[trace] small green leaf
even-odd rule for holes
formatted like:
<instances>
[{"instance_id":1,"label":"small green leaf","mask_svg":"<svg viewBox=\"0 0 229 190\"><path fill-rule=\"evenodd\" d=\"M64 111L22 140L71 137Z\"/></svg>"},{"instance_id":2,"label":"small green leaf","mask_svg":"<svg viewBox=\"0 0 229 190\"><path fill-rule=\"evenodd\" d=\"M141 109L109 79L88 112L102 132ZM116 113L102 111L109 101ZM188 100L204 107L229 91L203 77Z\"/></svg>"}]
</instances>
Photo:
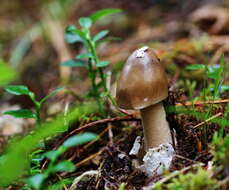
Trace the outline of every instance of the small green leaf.
<instances>
[{"instance_id":1,"label":"small green leaf","mask_svg":"<svg viewBox=\"0 0 229 190\"><path fill-rule=\"evenodd\" d=\"M92 140L94 140L98 137L95 134L86 132L86 133L81 134L73 136L66 140L63 144L64 147L68 148L79 145L86 143Z\"/></svg>"},{"instance_id":2,"label":"small green leaf","mask_svg":"<svg viewBox=\"0 0 229 190\"><path fill-rule=\"evenodd\" d=\"M62 179L64 178L60 179L62 180L56 181L56 182L49 185L47 189L44 190L60 190L69 189L65 187L67 186L71 186L73 181L72 180L71 178ZM29 188L28 190L30 190Z\"/></svg>"},{"instance_id":3,"label":"small green leaf","mask_svg":"<svg viewBox=\"0 0 229 190\"><path fill-rule=\"evenodd\" d=\"M88 58L86 59L91 58L94 56L90 53L83 53L78 55L77 54L76 59L83 59Z\"/></svg>"},{"instance_id":4,"label":"small green leaf","mask_svg":"<svg viewBox=\"0 0 229 190\"><path fill-rule=\"evenodd\" d=\"M103 9L96 12L91 15L90 17L93 22L94 23L100 19L111 14L118 13L122 11L123 10L119 9L107 8L108 9Z\"/></svg>"},{"instance_id":5,"label":"small green leaf","mask_svg":"<svg viewBox=\"0 0 229 190\"><path fill-rule=\"evenodd\" d=\"M28 88L28 87L21 85L9 85L4 89L9 93L15 95L30 95L31 92Z\"/></svg>"},{"instance_id":6,"label":"small green leaf","mask_svg":"<svg viewBox=\"0 0 229 190\"><path fill-rule=\"evenodd\" d=\"M110 64L109 63L108 61L102 61L98 63L97 62L96 66L102 68L100 67L105 67Z\"/></svg>"},{"instance_id":7,"label":"small green leaf","mask_svg":"<svg viewBox=\"0 0 229 190\"><path fill-rule=\"evenodd\" d=\"M3 86L12 81L16 76L16 72L7 65L4 61L0 59L0 86Z\"/></svg>"},{"instance_id":8,"label":"small green leaf","mask_svg":"<svg viewBox=\"0 0 229 190\"><path fill-rule=\"evenodd\" d=\"M207 69L207 76L212 79L219 79L221 74L221 69L219 64L214 64L216 65L208 66Z\"/></svg>"},{"instance_id":9,"label":"small green leaf","mask_svg":"<svg viewBox=\"0 0 229 190\"><path fill-rule=\"evenodd\" d=\"M27 180L30 185L34 188L36 189L40 189L40 188L42 184L46 178L46 176L42 174L38 174L29 178L27 179L29 180Z\"/></svg>"},{"instance_id":10,"label":"small green leaf","mask_svg":"<svg viewBox=\"0 0 229 190\"><path fill-rule=\"evenodd\" d=\"M60 87L58 88L57 88L54 90L49 94L43 98L40 102L40 104L41 104L46 101L46 100L52 96L56 95L56 94L64 89L64 87Z\"/></svg>"},{"instance_id":11,"label":"small green leaf","mask_svg":"<svg viewBox=\"0 0 229 190\"><path fill-rule=\"evenodd\" d=\"M81 31L77 29L74 25L71 25L67 27L65 31L65 40L69 43L83 42L85 38L85 34Z\"/></svg>"},{"instance_id":12,"label":"small green leaf","mask_svg":"<svg viewBox=\"0 0 229 190\"><path fill-rule=\"evenodd\" d=\"M53 151L49 151L45 153L44 152L44 156L51 160L52 161L56 160L56 157L57 159L60 154L60 152L56 150L51 150Z\"/></svg>"},{"instance_id":13,"label":"small green leaf","mask_svg":"<svg viewBox=\"0 0 229 190\"><path fill-rule=\"evenodd\" d=\"M229 85L221 85L220 88L221 93L227 91L229 91Z\"/></svg>"},{"instance_id":14,"label":"small green leaf","mask_svg":"<svg viewBox=\"0 0 229 190\"><path fill-rule=\"evenodd\" d=\"M101 92L100 95L100 97L105 97L109 95L109 92Z\"/></svg>"},{"instance_id":15,"label":"small green leaf","mask_svg":"<svg viewBox=\"0 0 229 190\"><path fill-rule=\"evenodd\" d=\"M73 172L76 168L72 162L66 160L64 161L63 161L54 166L51 170L53 171L51 172Z\"/></svg>"},{"instance_id":16,"label":"small green leaf","mask_svg":"<svg viewBox=\"0 0 229 190\"><path fill-rule=\"evenodd\" d=\"M36 118L36 114L31 111L32 110L25 109L21 109L19 110L12 110L4 112L4 114L13 116L17 118Z\"/></svg>"},{"instance_id":17,"label":"small green leaf","mask_svg":"<svg viewBox=\"0 0 229 190\"><path fill-rule=\"evenodd\" d=\"M74 26L72 25L71 25L67 27L65 31L65 39L68 43L72 44L78 42L83 42L84 37L83 33Z\"/></svg>"},{"instance_id":18,"label":"small green leaf","mask_svg":"<svg viewBox=\"0 0 229 190\"><path fill-rule=\"evenodd\" d=\"M189 65L184 68L187 70L194 70L205 69L206 66L202 64L191 64L193 65Z\"/></svg>"},{"instance_id":19,"label":"small green leaf","mask_svg":"<svg viewBox=\"0 0 229 190\"><path fill-rule=\"evenodd\" d=\"M73 60L64 61L66 62L62 63L63 66L72 67L84 67L88 66L84 63L87 63L83 60L79 59L71 59Z\"/></svg>"},{"instance_id":20,"label":"small green leaf","mask_svg":"<svg viewBox=\"0 0 229 190\"><path fill-rule=\"evenodd\" d=\"M92 24L92 22L91 18L87 17L82 17L79 19L79 23L81 27L86 28L90 28Z\"/></svg>"},{"instance_id":21,"label":"small green leaf","mask_svg":"<svg viewBox=\"0 0 229 190\"><path fill-rule=\"evenodd\" d=\"M76 30L77 30L76 26L72 25L68 25L70 26L67 26L66 30L64 31L74 33L75 31Z\"/></svg>"},{"instance_id":22,"label":"small green leaf","mask_svg":"<svg viewBox=\"0 0 229 190\"><path fill-rule=\"evenodd\" d=\"M78 36L78 35L70 33L65 33L65 37L64 37L67 43L72 44L77 42L81 42L84 40L80 39L82 38Z\"/></svg>"},{"instance_id":23,"label":"small green leaf","mask_svg":"<svg viewBox=\"0 0 229 190\"><path fill-rule=\"evenodd\" d=\"M96 42L98 41L107 35L109 32L108 30L103 30L101 31L93 37L93 41Z\"/></svg>"}]
</instances>

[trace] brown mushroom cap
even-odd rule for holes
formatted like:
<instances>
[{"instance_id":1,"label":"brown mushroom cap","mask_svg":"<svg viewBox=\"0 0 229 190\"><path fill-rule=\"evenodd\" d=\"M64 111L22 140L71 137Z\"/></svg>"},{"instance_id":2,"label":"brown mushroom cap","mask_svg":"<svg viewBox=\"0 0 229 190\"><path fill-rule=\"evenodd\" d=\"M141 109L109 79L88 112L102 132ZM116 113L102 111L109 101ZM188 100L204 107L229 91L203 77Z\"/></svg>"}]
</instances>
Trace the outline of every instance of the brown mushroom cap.
<instances>
[{"instance_id":1,"label":"brown mushroom cap","mask_svg":"<svg viewBox=\"0 0 229 190\"><path fill-rule=\"evenodd\" d=\"M127 109L142 109L151 105L159 102L165 99L168 95L168 81L164 69L155 53L151 49L147 47L143 47L133 52L129 57L122 70L121 75L117 84L116 96L118 105L122 108Z\"/></svg>"}]
</instances>

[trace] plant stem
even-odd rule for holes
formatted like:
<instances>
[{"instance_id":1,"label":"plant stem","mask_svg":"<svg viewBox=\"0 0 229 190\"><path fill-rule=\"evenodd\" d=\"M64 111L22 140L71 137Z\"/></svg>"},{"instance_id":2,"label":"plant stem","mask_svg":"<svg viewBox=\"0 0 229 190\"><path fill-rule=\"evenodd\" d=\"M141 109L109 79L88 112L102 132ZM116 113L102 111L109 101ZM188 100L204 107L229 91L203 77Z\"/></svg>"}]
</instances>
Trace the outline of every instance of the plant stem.
<instances>
[{"instance_id":1,"label":"plant stem","mask_svg":"<svg viewBox=\"0 0 229 190\"><path fill-rule=\"evenodd\" d=\"M34 93L30 93L29 95L33 103L34 103L36 115L36 123L39 127L41 124L41 119L40 114L41 104L43 103L41 103L37 101L36 102L35 94Z\"/></svg>"},{"instance_id":2,"label":"plant stem","mask_svg":"<svg viewBox=\"0 0 229 190\"><path fill-rule=\"evenodd\" d=\"M97 71L95 70L93 70L92 60L90 58L89 60L89 72L91 80L93 93L94 94L99 107L100 112L104 113L102 112L104 112L102 106L100 99L99 93L97 87L96 88L96 83L95 78L96 80L96 75Z\"/></svg>"},{"instance_id":3,"label":"plant stem","mask_svg":"<svg viewBox=\"0 0 229 190\"><path fill-rule=\"evenodd\" d=\"M93 40L88 40L88 42L91 52L92 53L95 64L96 66L99 62L99 59L97 54L96 52L95 43L91 41ZM103 71L103 69L102 68L98 68L96 67L99 72L101 80L102 80L102 84L105 91L106 92L108 91L106 86L106 82L105 77Z\"/></svg>"},{"instance_id":4,"label":"plant stem","mask_svg":"<svg viewBox=\"0 0 229 190\"><path fill-rule=\"evenodd\" d=\"M107 94L108 97L111 101L113 105L117 105L116 104L108 89L107 89L105 76L103 72L103 69L101 68L97 68L99 72L100 77L102 81L102 83L104 90ZM94 58L95 65L99 63L99 59L96 51L95 44L92 40L88 40L89 47Z\"/></svg>"},{"instance_id":5,"label":"plant stem","mask_svg":"<svg viewBox=\"0 0 229 190\"><path fill-rule=\"evenodd\" d=\"M41 125L41 121L40 112L41 107L40 103L36 102L34 102L35 104L36 118L36 122L39 127Z\"/></svg>"}]
</instances>

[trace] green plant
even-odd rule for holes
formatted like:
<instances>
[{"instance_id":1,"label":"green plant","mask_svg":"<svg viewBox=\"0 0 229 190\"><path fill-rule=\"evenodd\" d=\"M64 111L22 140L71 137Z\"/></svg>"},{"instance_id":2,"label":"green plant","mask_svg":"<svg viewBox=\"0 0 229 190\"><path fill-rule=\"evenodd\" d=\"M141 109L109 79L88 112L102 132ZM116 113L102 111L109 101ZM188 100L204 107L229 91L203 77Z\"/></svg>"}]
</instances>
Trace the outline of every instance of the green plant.
<instances>
[{"instance_id":1,"label":"green plant","mask_svg":"<svg viewBox=\"0 0 229 190\"><path fill-rule=\"evenodd\" d=\"M69 123L69 126L73 122L79 120L83 115L87 115L98 111L98 106L93 103L88 103L90 104L79 105L70 109L67 115L61 114L51 121L47 122L43 122L39 128L35 128L30 134L22 138L18 139L19 138L12 139L10 143L0 157L0 187L4 187L14 182L24 175L26 170L27 172L31 161L29 154L36 149L38 144L46 138L51 137L58 134L65 129L66 129L65 122Z\"/></svg>"},{"instance_id":2,"label":"green plant","mask_svg":"<svg viewBox=\"0 0 229 190\"><path fill-rule=\"evenodd\" d=\"M213 65L195 64L190 65L185 68L188 70L203 70L204 72L204 83L203 90L201 90L199 97L204 99L205 100L213 100L213 101L218 98L222 92L229 90L229 85L223 85L224 77L225 62L223 54L220 59L220 63L218 64ZM207 133L208 129L207 127L202 127L202 133L201 138L202 138L205 145L207 145L208 136L207 138L208 131ZM214 105L210 103L210 106L206 105L204 105L204 109L206 110L206 116L209 118L211 114L214 107ZM221 134L224 129L224 125L220 125L221 129L220 128ZM195 107L192 108L195 110Z\"/></svg>"},{"instance_id":3,"label":"green plant","mask_svg":"<svg viewBox=\"0 0 229 190\"><path fill-rule=\"evenodd\" d=\"M211 65L197 64L193 64L186 67L187 70L204 70L205 86L202 92L200 93L203 93L199 96L203 96L205 99L207 95L208 96L212 97L213 100L219 96L222 93L229 90L229 85L223 85L224 73L224 67L225 63L224 56L221 56L220 63L220 64Z\"/></svg>"},{"instance_id":4,"label":"green plant","mask_svg":"<svg viewBox=\"0 0 229 190\"><path fill-rule=\"evenodd\" d=\"M185 90L186 92L187 90L188 97L191 99L193 99L194 95L193 97L197 84L197 82L193 80L194 81L188 79L182 80L181 81L182 86L184 86Z\"/></svg>"},{"instance_id":5,"label":"green plant","mask_svg":"<svg viewBox=\"0 0 229 190\"><path fill-rule=\"evenodd\" d=\"M70 148L76 146L80 145L95 139L97 138L97 136L91 133L84 133L82 134L76 135L71 137L64 142L62 146L61 146L56 150L49 151L45 153L44 152L44 157L48 158L50 161L46 169L41 173L39 173L29 178L28 179L27 181L34 189L39 190L51 174L59 172L72 172L76 169L74 164L70 161L66 160L58 162L60 161L56 160L65 152Z\"/></svg>"},{"instance_id":6,"label":"green plant","mask_svg":"<svg viewBox=\"0 0 229 190\"><path fill-rule=\"evenodd\" d=\"M181 107L171 106L167 106L166 108L166 112L169 113L182 114L186 114L196 118L196 119L201 120L206 120L210 117L211 117L215 116L211 114L209 115L200 111L194 110L196 109L191 109L180 106ZM214 123L220 126L221 128L220 132L221 131L223 131L224 126L228 126L229 125L229 121L228 121L227 117L223 117L225 118L215 118L211 120L211 123ZM229 106L228 107L229 109Z\"/></svg>"},{"instance_id":7,"label":"green plant","mask_svg":"<svg viewBox=\"0 0 229 190\"><path fill-rule=\"evenodd\" d=\"M125 183L121 183L118 189L119 190L125 190L126 184Z\"/></svg>"},{"instance_id":8,"label":"green plant","mask_svg":"<svg viewBox=\"0 0 229 190\"><path fill-rule=\"evenodd\" d=\"M48 190L63 190L65 187L65 190L67 185L71 185L72 183L72 179L67 178L65 179L61 179L61 180L56 182L56 183L53 184L48 186Z\"/></svg>"},{"instance_id":9,"label":"green plant","mask_svg":"<svg viewBox=\"0 0 229 190\"><path fill-rule=\"evenodd\" d=\"M229 135L228 135L224 138L217 133L215 133L213 137L212 146L212 153L214 157L213 159L216 165L221 165L224 169L229 168Z\"/></svg>"},{"instance_id":10,"label":"green plant","mask_svg":"<svg viewBox=\"0 0 229 190\"><path fill-rule=\"evenodd\" d=\"M29 96L33 103L35 107L35 112L34 112L31 110L26 109L12 110L4 112L4 114L11 115L18 118L32 118L36 119L37 125L41 125L41 120L40 113L41 107L46 100L57 93L61 90L63 90L63 88L58 88L53 91L48 95L41 99L40 101L36 100L36 97L34 93L28 89L28 87L21 85L9 85L4 89L9 93L15 95L25 95Z\"/></svg>"},{"instance_id":11,"label":"green plant","mask_svg":"<svg viewBox=\"0 0 229 190\"><path fill-rule=\"evenodd\" d=\"M79 19L80 29L72 25L68 26L65 33L65 38L68 43L74 43L78 42L83 43L86 49L86 53L83 53L76 56L75 59L69 60L63 63L64 66L75 67L84 67L88 70L88 74L91 81L92 88L89 95L95 98L99 106L101 111L103 111L101 97L107 96L114 104L114 101L108 90L106 82L106 75L104 72L104 68L109 65L109 61L101 61L98 56L96 49L98 45L107 40L102 40L110 32L107 30L103 30L93 36L92 35L90 30L93 24L94 24L100 19L111 14L120 12L120 9L105 9L98 11L88 17L83 17ZM97 82L97 77L101 80Z\"/></svg>"},{"instance_id":12,"label":"green plant","mask_svg":"<svg viewBox=\"0 0 229 190\"><path fill-rule=\"evenodd\" d=\"M14 79L15 79L16 75L15 71L8 66L4 61L0 59L0 87L5 85L10 82Z\"/></svg>"},{"instance_id":13,"label":"green plant","mask_svg":"<svg viewBox=\"0 0 229 190\"><path fill-rule=\"evenodd\" d=\"M30 170L28 171L28 175L32 176L33 175L38 174L36 173L41 173L41 162L44 158L44 150L40 149L38 149L34 151L30 154L31 166Z\"/></svg>"},{"instance_id":14,"label":"green plant","mask_svg":"<svg viewBox=\"0 0 229 190\"><path fill-rule=\"evenodd\" d=\"M204 170L201 168L199 168L197 172L198 173L190 173L192 172L185 174L180 174L177 178L173 178L172 182L167 185L168 189L169 190L214 190L216 187L216 181L210 178L208 172ZM158 190L160 189L158 186Z\"/></svg>"}]
</instances>

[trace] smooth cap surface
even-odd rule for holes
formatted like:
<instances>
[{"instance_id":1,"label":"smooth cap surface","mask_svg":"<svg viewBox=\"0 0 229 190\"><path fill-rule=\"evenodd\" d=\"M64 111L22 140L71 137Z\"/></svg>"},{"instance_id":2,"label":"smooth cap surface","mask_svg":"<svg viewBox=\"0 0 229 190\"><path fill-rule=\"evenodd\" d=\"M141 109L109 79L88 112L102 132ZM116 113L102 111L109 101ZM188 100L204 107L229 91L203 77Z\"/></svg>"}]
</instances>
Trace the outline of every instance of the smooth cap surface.
<instances>
[{"instance_id":1,"label":"smooth cap surface","mask_svg":"<svg viewBox=\"0 0 229 190\"><path fill-rule=\"evenodd\" d=\"M156 55L150 48L146 47L142 47L131 54L128 59L124 66L117 84L116 96L118 105L124 109L142 109L151 105L159 102L167 98L168 94L168 81L164 69Z\"/></svg>"}]
</instances>

